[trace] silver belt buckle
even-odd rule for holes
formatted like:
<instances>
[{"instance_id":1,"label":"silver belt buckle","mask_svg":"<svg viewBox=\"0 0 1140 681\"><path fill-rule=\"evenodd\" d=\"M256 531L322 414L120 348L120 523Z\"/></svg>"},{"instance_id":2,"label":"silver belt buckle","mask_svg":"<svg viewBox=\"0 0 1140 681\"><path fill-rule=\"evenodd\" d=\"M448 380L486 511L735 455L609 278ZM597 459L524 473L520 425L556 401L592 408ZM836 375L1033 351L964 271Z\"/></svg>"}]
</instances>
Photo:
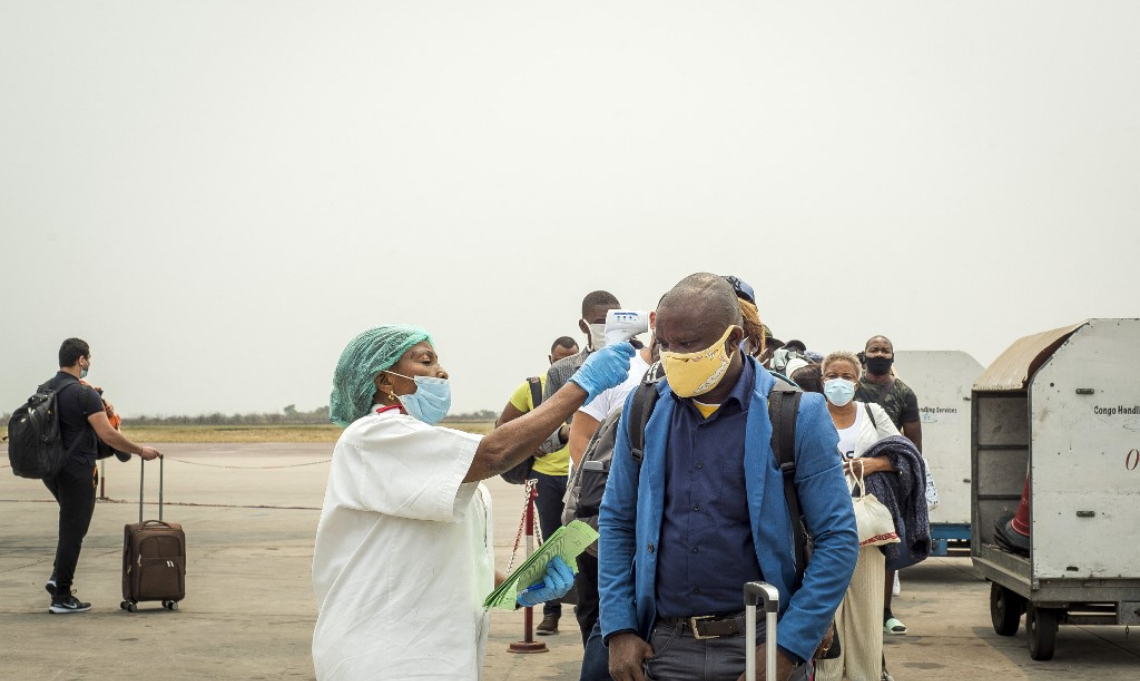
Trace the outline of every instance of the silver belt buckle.
<instances>
[{"instance_id":1,"label":"silver belt buckle","mask_svg":"<svg viewBox=\"0 0 1140 681\"><path fill-rule=\"evenodd\" d=\"M698 625L698 621L713 619L712 614L707 616L695 616L688 618L689 625L692 630L693 634L695 640L702 640L715 639L721 637L718 635L708 635L710 636L701 635Z\"/></svg>"}]
</instances>

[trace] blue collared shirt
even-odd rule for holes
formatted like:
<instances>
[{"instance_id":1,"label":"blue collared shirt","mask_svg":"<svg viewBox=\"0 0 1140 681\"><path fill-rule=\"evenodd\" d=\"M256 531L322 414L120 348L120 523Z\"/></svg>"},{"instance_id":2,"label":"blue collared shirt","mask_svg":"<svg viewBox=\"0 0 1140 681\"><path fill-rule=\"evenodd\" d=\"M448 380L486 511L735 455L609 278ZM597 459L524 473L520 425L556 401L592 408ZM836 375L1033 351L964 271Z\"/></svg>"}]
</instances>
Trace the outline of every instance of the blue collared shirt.
<instances>
[{"instance_id":1,"label":"blue collared shirt","mask_svg":"<svg viewBox=\"0 0 1140 681\"><path fill-rule=\"evenodd\" d=\"M689 400L673 397L677 403L670 420L666 450L664 504L656 574L657 613L667 618L742 611L742 584L762 579L752 534L745 481L744 456L747 415L756 375L751 362L747 362L730 395L706 420Z\"/></svg>"}]
</instances>

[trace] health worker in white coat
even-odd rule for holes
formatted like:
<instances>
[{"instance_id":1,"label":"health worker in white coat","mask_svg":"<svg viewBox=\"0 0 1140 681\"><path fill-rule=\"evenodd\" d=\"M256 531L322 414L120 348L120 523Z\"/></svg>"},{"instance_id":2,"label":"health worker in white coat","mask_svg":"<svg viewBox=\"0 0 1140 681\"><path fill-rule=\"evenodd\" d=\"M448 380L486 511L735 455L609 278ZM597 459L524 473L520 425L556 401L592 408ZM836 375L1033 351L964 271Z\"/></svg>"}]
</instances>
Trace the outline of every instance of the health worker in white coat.
<instances>
[{"instance_id":1,"label":"health worker in white coat","mask_svg":"<svg viewBox=\"0 0 1140 681\"><path fill-rule=\"evenodd\" d=\"M470 681L481 679L489 621L481 602L495 586L490 495L479 481L499 474L529 457L571 414L601 392L624 381L634 349L627 342L597 350L566 385L536 409L482 437L436 426L450 407L450 384L427 331L409 325L386 325L366 330L348 343L336 368L330 404L330 420L346 428L336 443L315 544L312 578L319 610L312 651L318 681L400 680L419 679ZM565 594L574 580L571 572L557 556L548 566L542 588L518 598L527 607Z\"/></svg>"}]
</instances>

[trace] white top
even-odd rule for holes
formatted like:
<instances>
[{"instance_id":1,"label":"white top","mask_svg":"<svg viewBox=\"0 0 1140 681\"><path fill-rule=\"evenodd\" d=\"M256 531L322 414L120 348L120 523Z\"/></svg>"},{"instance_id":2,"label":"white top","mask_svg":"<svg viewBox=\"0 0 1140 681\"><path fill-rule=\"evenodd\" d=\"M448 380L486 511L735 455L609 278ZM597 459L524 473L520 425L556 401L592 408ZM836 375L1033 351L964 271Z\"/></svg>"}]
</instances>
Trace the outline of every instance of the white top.
<instances>
[{"instance_id":1,"label":"white top","mask_svg":"<svg viewBox=\"0 0 1140 681\"><path fill-rule=\"evenodd\" d=\"M856 409L856 420L850 427L836 430L840 435L839 450L844 456L859 458L873 445L880 440L890 436L899 435L898 431L885 411L877 404L871 404L855 401ZM871 419L867 417L866 410L869 405L876 423L872 424Z\"/></svg>"},{"instance_id":2,"label":"white top","mask_svg":"<svg viewBox=\"0 0 1140 681\"><path fill-rule=\"evenodd\" d=\"M471 434L427 425L394 409L377 415L375 409L346 428L336 443L314 549L313 582L319 613L313 637L312 653L318 681L335 681L428 679L474 681L481 677L489 625L481 600L495 587L490 495L481 483L462 483L481 439Z\"/></svg>"},{"instance_id":3,"label":"white top","mask_svg":"<svg viewBox=\"0 0 1140 681\"><path fill-rule=\"evenodd\" d=\"M855 419L851 426L837 430L839 437L838 450L845 458L852 458L854 454L856 442L860 431L866 418L865 410L863 406L856 402Z\"/></svg>"},{"instance_id":4,"label":"white top","mask_svg":"<svg viewBox=\"0 0 1140 681\"><path fill-rule=\"evenodd\" d=\"M639 350L630 361L629 372L625 381L618 385L602 392L587 404L578 409L584 413L601 422L613 412L622 409L629 393L633 391L639 384L649 368L649 364L643 359Z\"/></svg>"}]
</instances>

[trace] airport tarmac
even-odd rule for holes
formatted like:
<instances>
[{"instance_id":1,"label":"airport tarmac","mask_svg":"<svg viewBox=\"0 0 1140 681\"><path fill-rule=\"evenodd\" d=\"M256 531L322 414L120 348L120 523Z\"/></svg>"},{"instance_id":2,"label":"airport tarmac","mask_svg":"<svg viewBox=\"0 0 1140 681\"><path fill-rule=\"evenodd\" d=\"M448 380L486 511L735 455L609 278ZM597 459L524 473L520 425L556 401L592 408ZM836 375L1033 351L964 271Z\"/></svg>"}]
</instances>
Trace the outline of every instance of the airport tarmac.
<instances>
[{"instance_id":1,"label":"airport tarmac","mask_svg":"<svg viewBox=\"0 0 1140 681\"><path fill-rule=\"evenodd\" d=\"M146 602L135 615L119 610L122 526L138 519L139 462L106 461L106 500L98 504L77 573L78 596L93 603L90 613L50 616L43 584L50 573L56 534L57 508L41 482L15 478L6 466L0 472L0 679L70 681L314 679L309 647L316 614L310 579L313 538L325 487L331 445L323 444L156 445L166 454L165 518L184 524L188 542L187 598L176 613ZM886 652L889 668L897 681L992 679L1130 681L1140 677L1140 642L1123 627L1061 627L1054 660L1034 663L1028 656L1024 627L1011 639L995 635L990 623L987 584L973 573L968 557L933 558L903 573L903 593L894 599L894 612L910 627L909 635L888 637ZM522 612L495 612L483 679L498 681L576 681L582 645L572 613L567 607L559 635L537 638L549 647L547 654L519 655L506 652L510 643L522 638ZM487 483L494 497L495 541L499 568L507 567L523 508L523 489L496 479ZM147 464L147 519L157 517L157 464Z\"/></svg>"}]
</instances>

